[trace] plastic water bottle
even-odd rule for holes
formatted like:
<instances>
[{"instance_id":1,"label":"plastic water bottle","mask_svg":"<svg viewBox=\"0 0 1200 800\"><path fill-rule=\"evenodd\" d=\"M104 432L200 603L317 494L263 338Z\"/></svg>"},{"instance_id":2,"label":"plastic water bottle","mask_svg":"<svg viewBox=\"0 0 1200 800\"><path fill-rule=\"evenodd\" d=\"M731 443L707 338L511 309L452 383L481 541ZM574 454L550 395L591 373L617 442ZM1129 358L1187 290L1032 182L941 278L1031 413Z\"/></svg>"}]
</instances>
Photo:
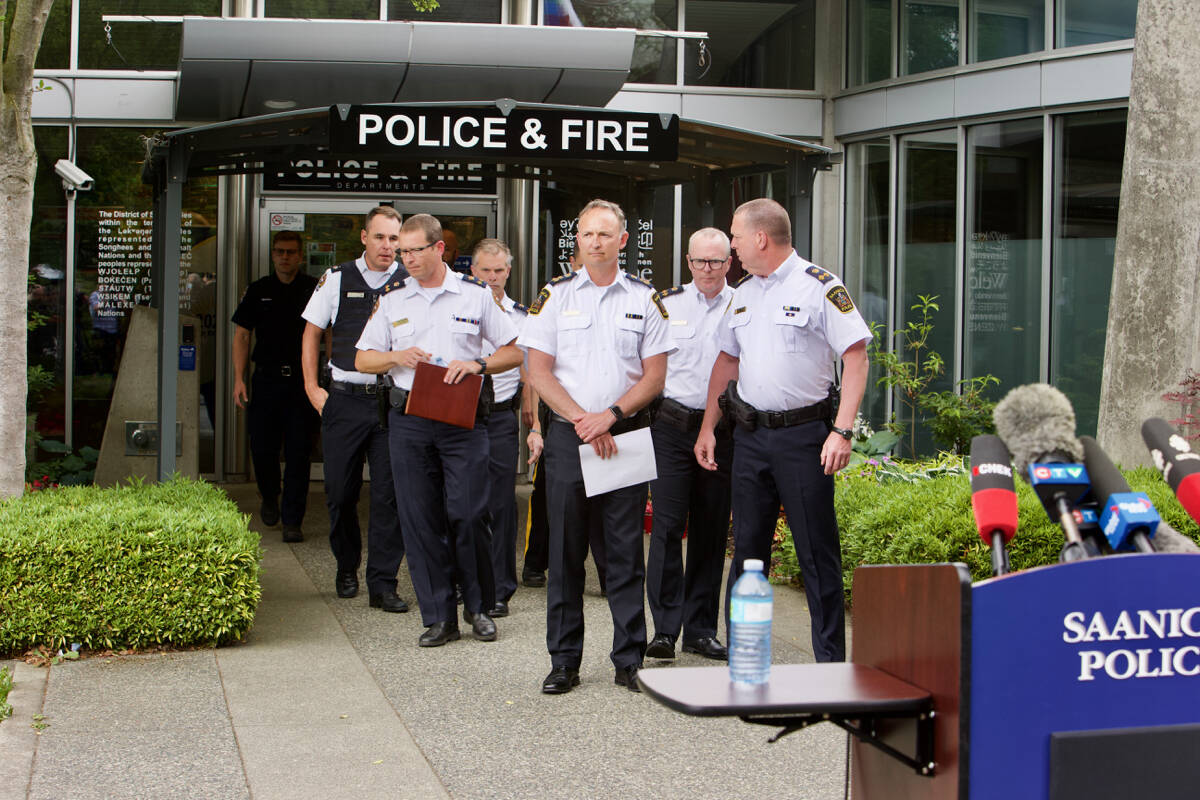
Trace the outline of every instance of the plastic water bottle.
<instances>
[{"instance_id":1,"label":"plastic water bottle","mask_svg":"<svg viewBox=\"0 0 1200 800\"><path fill-rule=\"evenodd\" d=\"M729 662L730 676L735 685L754 685L767 683L771 660L771 628L773 612L773 590L763 573L763 562L758 559L747 559L744 563L744 572L734 584L731 597Z\"/></svg>"}]
</instances>

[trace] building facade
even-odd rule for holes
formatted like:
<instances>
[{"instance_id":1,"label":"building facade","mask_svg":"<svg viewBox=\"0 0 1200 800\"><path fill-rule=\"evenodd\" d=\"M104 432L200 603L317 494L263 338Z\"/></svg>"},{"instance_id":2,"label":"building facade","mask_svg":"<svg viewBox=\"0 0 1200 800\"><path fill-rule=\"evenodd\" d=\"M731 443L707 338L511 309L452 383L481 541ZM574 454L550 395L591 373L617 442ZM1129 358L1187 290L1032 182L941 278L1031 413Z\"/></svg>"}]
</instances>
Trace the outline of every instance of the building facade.
<instances>
[{"instance_id":1,"label":"building facade","mask_svg":"<svg viewBox=\"0 0 1200 800\"><path fill-rule=\"evenodd\" d=\"M626 78L606 105L617 110L658 112L821 143L845 154L843 163L817 176L811 228L812 259L842 274L867 317L882 326L885 341L912 321L918 297L937 295L932 343L948 364L942 385L989 372L1001 380L998 391L1039 379L1059 385L1075 403L1082 434L1095 429L1132 57L1136 0L803 0L794 3L729 0L444 0L434 12L416 12L406 0L63 0L54 6L37 64L34 111L39 162L31 253L30 306L38 322L29 335L30 362L46 369L49 385L32 401L40 434L76 448L100 446L131 307L149 302L149 190L140 180L146 138L161 130L220 120L182 116L181 80L182 16L303 19L306 31L319 33L329 20L448 22L427 59L451 61L477 49L494 25L636 29ZM299 229L305 237L307 269L314 274L358 254L358 221L369 206L388 201L403 213L432 212L453 232L461 260L483 236L501 235L515 245L514 294L527 300L568 258L573 214L590 197L552 182L528 183L482 177L468 164L430 164L398 174L383 165L337 164L302 158L264 168L263 174L192 181L185 197L180 276L182 311L198 319L200 472L219 478L245 473L245 439L240 416L229 400L229 314L247 283L269 271L268 242L277 229ZM630 218L638 244L637 270L663 289L680 280L683 248L711 202L717 225L728 226L728 210L746 198L787 195L787 175L783 171L733 180L723 198L698 198L695 186L660 187ZM91 191L65 192L52 167L61 157L71 160L96 179ZM884 390L872 389L865 410L878 423L894 410ZM436 100L449 89L430 79L421 85L422 100Z\"/></svg>"}]
</instances>

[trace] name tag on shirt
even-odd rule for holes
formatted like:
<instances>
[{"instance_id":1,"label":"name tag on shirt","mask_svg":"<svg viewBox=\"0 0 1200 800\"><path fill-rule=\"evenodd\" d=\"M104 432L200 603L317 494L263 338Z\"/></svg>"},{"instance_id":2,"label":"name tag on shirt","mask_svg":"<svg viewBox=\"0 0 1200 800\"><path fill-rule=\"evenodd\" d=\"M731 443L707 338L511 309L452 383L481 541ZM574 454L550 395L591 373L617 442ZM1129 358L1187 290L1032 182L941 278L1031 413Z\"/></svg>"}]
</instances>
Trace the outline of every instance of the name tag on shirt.
<instances>
[{"instance_id":1,"label":"name tag on shirt","mask_svg":"<svg viewBox=\"0 0 1200 800\"><path fill-rule=\"evenodd\" d=\"M405 324L409 322L409 318L402 318L391 323L392 327L398 327Z\"/></svg>"},{"instance_id":2,"label":"name tag on shirt","mask_svg":"<svg viewBox=\"0 0 1200 800\"><path fill-rule=\"evenodd\" d=\"M365 292L347 292L346 295L347 298L356 299L365 297Z\"/></svg>"}]
</instances>

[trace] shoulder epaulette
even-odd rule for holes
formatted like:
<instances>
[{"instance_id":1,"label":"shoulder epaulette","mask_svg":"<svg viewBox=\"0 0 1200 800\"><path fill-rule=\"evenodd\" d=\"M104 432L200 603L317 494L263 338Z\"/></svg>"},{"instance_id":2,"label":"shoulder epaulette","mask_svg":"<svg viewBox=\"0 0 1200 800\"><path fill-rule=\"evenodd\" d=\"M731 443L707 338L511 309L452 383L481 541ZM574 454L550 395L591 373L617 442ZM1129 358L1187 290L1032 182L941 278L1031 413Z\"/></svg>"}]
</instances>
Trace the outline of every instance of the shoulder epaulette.
<instances>
[{"instance_id":1,"label":"shoulder epaulette","mask_svg":"<svg viewBox=\"0 0 1200 800\"><path fill-rule=\"evenodd\" d=\"M738 280L736 284L734 284L734 288L740 287L740 286L748 281L752 276L752 274L747 272L743 277Z\"/></svg>"},{"instance_id":2,"label":"shoulder epaulette","mask_svg":"<svg viewBox=\"0 0 1200 800\"><path fill-rule=\"evenodd\" d=\"M575 278L578 272L573 271L565 274L561 274L552 278L548 281L548 285L557 285L561 283L569 281Z\"/></svg>"},{"instance_id":3,"label":"shoulder epaulette","mask_svg":"<svg viewBox=\"0 0 1200 800\"><path fill-rule=\"evenodd\" d=\"M387 282L378 290L380 297L390 292L405 287L405 278L399 277L395 277Z\"/></svg>"},{"instance_id":4,"label":"shoulder epaulette","mask_svg":"<svg viewBox=\"0 0 1200 800\"><path fill-rule=\"evenodd\" d=\"M665 291L660 293L661 298L665 298L684 293L684 288L681 286L675 286Z\"/></svg>"},{"instance_id":5,"label":"shoulder epaulette","mask_svg":"<svg viewBox=\"0 0 1200 800\"><path fill-rule=\"evenodd\" d=\"M626 274L630 279L647 287L655 291L655 285L650 281L638 275L626 272Z\"/></svg>"},{"instance_id":6,"label":"shoulder epaulette","mask_svg":"<svg viewBox=\"0 0 1200 800\"><path fill-rule=\"evenodd\" d=\"M817 266L813 265L806 269L805 272L809 275L815 278L823 284L825 284L835 279L835 276L831 273Z\"/></svg>"},{"instance_id":7,"label":"shoulder epaulette","mask_svg":"<svg viewBox=\"0 0 1200 800\"><path fill-rule=\"evenodd\" d=\"M463 281L476 285L483 288L489 288L487 284L483 281L470 274L462 273L461 277Z\"/></svg>"},{"instance_id":8,"label":"shoulder epaulette","mask_svg":"<svg viewBox=\"0 0 1200 800\"><path fill-rule=\"evenodd\" d=\"M522 313L528 314L529 308L523 304L519 302L514 301L513 305L513 309Z\"/></svg>"}]
</instances>

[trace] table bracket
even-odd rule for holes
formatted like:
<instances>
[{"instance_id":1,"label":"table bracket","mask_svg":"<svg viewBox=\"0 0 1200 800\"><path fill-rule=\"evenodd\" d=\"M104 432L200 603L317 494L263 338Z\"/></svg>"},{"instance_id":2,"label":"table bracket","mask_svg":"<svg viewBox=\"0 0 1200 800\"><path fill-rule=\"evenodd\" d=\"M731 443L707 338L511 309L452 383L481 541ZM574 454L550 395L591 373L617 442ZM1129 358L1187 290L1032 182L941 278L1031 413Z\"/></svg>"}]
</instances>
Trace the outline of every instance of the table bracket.
<instances>
[{"instance_id":1,"label":"table bracket","mask_svg":"<svg viewBox=\"0 0 1200 800\"><path fill-rule=\"evenodd\" d=\"M930 707L913 712L850 713L846 714L824 713L784 716L739 716L741 720L748 723L783 727L767 741L773 743L785 736L821 722L830 722L842 728L852 735L911 768L919 775L932 778L935 773L934 750L934 723L935 713ZM916 723L915 757L906 754L885 743L879 736L876 722L886 719L913 719Z\"/></svg>"}]
</instances>

